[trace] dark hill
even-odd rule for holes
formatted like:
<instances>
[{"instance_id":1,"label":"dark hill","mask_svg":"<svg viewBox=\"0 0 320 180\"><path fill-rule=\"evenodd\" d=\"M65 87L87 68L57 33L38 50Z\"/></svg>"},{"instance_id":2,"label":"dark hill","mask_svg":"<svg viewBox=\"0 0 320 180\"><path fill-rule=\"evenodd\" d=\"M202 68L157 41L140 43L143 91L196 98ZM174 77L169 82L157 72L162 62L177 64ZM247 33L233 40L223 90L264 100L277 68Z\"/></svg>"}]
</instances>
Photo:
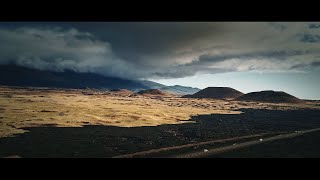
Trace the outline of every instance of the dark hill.
<instances>
[{"instance_id":1,"label":"dark hill","mask_svg":"<svg viewBox=\"0 0 320 180\"><path fill-rule=\"evenodd\" d=\"M223 99L236 98L242 95L243 95L243 93L232 88L226 87L208 87L192 95L187 95L182 97L191 98L208 98L219 99Z\"/></svg>"},{"instance_id":2,"label":"dark hill","mask_svg":"<svg viewBox=\"0 0 320 180\"><path fill-rule=\"evenodd\" d=\"M239 97L234 100L245 101L255 101L259 102L278 103L303 103L304 101L297 98L287 93L280 91L262 91L258 92L252 92Z\"/></svg>"}]
</instances>

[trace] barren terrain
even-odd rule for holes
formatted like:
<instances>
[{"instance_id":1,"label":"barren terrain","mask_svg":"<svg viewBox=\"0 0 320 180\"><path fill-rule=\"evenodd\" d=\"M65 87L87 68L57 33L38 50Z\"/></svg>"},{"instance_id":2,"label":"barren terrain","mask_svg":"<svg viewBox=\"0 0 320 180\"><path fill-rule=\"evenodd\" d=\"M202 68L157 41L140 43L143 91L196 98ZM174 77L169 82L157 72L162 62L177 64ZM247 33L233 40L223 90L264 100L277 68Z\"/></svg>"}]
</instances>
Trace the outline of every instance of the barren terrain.
<instances>
[{"instance_id":1,"label":"barren terrain","mask_svg":"<svg viewBox=\"0 0 320 180\"><path fill-rule=\"evenodd\" d=\"M264 133L277 135L283 133L290 133L300 130L306 130L320 127L320 107L317 101L300 104L278 104L234 101L230 100L198 99L181 98L175 95L163 96L131 96L127 93L123 94L117 92L92 90L53 89L15 88L2 86L0 90L0 157L103 157L114 157L156 149L187 145L188 144L244 136L254 137L258 134ZM166 154L159 154L158 157L165 157L173 152Z\"/></svg>"}]
</instances>

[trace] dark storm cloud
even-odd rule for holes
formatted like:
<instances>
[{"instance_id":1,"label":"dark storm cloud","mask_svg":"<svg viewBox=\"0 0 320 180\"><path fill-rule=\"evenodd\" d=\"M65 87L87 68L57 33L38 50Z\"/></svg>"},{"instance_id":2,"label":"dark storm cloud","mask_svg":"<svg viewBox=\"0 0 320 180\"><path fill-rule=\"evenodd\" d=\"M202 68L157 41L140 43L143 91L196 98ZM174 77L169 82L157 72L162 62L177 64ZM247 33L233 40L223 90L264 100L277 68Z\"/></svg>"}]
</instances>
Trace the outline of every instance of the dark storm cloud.
<instances>
[{"instance_id":1,"label":"dark storm cloud","mask_svg":"<svg viewBox=\"0 0 320 180\"><path fill-rule=\"evenodd\" d=\"M319 43L320 41L320 35L314 34L304 34L302 38L301 39L302 42L313 43Z\"/></svg>"},{"instance_id":2,"label":"dark storm cloud","mask_svg":"<svg viewBox=\"0 0 320 180\"><path fill-rule=\"evenodd\" d=\"M308 66L308 64L295 64L297 65L293 65L290 69L294 70L295 69L299 69L304 68Z\"/></svg>"},{"instance_id":3,"label":"dark storm cloud","mask_svg":"<svg viewBox=\"0 0 320 180\"><path fill-rule=\"evenodd\" d=\"M310 24L309 27L311 29L315 29L320 28L320 24Z\"/></svg>"},{"instance_id":4,"label":"dark storm cloud","mask_svg":"<svg viewBox=\"0 0 320 180\"><path fill-rule=\"evenodd\" d=\"M210 64L224 61L230 59L236 59L234 58L241 59L249 59L258 58L256 59L262 58L279 59L277 60L285 59L291 56L303 55L309 52L306 51L306 52L298 50L294 50L292 51L280 51L264 52L260 52L244 53L229 55L213 55L213 56L205 54L206 55L201 55L198 60L193 61L190 63L184 64L187 66L202 65L206 65Z\"/></svg>"},{"instance_id":5,"label":"dark storm cloud","mask_svg":"<svg viewBox=\"0 0 320 180\"><path fill-rule=\"evenodd\" d=\"M177 66L163 70L162 72L152 72L150 77L162 79L177 78L181 78L191 76L198 74L215 73L220 73L231 72L231 70L216 68L211 68L203 66L185 66L181 65L183 66Z\"/></svg>"},{"instance_id":6,"label":"dark storm cloud","mask_svg":"<svg viewBox=\"0 0 320 180\"><path fill-rule=\"evenodd\" d=\"M289 69L296 70L307 69L311 70L312 69L319 68L320 66L320 60L316 60L310 63L302 63L294 65Z\"/></svg>"},{"instance_id":7,"label":"dark storm cloud","mask_svg":"<svg viewBox=\"0 0 320 180\"><path fill-rule=\"evenodd\" d=\"M109 42L112 46L114 53L124 60L133 61L140 64L151 65L159 63L160 64L171 60L166 56L171 56L173 51L182 46L193 43L198 39L205 37L218 35L221 30L221 26L213 23L195 23L183 22L179 23L169 22L112 22L106 23L92 22L90 23L65 23L64 25L68 27L75 27L95 34L98 39ZM150 56L165 57L158 61L149 59Z\"/></svg>"},{"instance_id":8,"label":"dark storm cloud","mask_svg":"<svg viewBox=\"0 0 320 180\"><path fill-rule=\"evenodd\" d=\"M166 77L171 77L178 78L195 75L197 72L208 73L220 73L233 71L237 71L240 66L245 65L245 70L265 69L262 65L261 67L254 65L260 62L263 63L265 62L262 60L268 59L268 62L272 62L266 68L272 69L276 69L279 64L281 64L281 61L284 61L291 57L304 55L308 53L308 51L300 51L296 50L294 51L284 51L262 52L257 52L240 54L226 55L209 55L207 54L199 56L199 58L189 63L184 64L176 66L173 68L161 73L155 73L152 75L159 77L165 78ZM296 65L292 65L292 67L287 67L290 69L295 69L300 68L306 66L303 64L298 64ZM225 64L225 67L221 68L218 68L218 66ZM257 61L251 61L257 59Z\"/></svg>"},{"instance_id":9,"label":"dark storm cloud","mask_svg":"<svg viewBox=\"0 0 320 180\"><path fill-rule=\"evenodd\" d=\"M216 23L166 22L110 22L106 23L100 22L83 23L76 22L52 23L41 22L37 23L0 23L0 64L13 63L34 68L58 71L69 69L81 72L94 72L106 75L118 76L128 78L173 78L191 76L201 73L219 73L233 71L288 71L302 68L306 64L312 67L318 65L314 60L320 53L320 48L316 42L320 42L320 36L314 23L240 23L222 22Z\"/></svg>"},{"instance_id":10,"label":"dark storm cloud","mask_svg":"<svg viewBox=\"0 0 320 180\"><path fill-rule=\"evenodd\" d=\"M317 62L312 62L311 65L317 67L319 67L320 65L320 61L315 61Z\"/></svg>"}]
</instances>

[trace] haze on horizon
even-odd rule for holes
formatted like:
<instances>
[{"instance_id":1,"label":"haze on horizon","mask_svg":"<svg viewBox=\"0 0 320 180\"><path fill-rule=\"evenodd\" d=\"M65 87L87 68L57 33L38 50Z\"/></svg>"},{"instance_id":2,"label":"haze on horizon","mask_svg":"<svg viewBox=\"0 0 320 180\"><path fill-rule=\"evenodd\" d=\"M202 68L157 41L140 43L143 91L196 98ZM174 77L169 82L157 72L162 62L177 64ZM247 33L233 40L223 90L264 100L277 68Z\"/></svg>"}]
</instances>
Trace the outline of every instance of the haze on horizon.
<instances>
[{"instance_id":1,"label":"haze on horizon","mask_svg":"<svg viewBox=\"0 0 320 180\"><path fill-rule=\"evenodd\" d=\"M44 70L63 71L68 69L80 72L91 72L109 76L113 76L131 79L145 79L169 85L182 85L201 88L212 86L226 86L234 88L245 93L254 91L269 90L284 91L303 99L320 99L320 83L319 79L320 71L320 23L316 22L19 22L0 22L0 65L7 64L14 64Z\"/></svg>"}]
</instances>

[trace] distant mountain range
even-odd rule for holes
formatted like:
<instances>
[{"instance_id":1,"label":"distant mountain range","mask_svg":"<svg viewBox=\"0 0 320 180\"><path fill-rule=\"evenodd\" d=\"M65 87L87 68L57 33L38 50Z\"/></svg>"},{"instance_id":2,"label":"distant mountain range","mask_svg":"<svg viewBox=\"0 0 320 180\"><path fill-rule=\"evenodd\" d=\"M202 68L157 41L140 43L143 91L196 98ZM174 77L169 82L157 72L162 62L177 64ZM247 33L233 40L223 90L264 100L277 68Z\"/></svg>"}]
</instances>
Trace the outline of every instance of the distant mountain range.
<instances>
[{"instance_id":1,"label":"distant mountain range","mask_svg":"<svg viewBox=\"0 0 320 180\"><path fill-rule=\"evenodd\" d=\"M178 85L171 86L167 86L162 84L151 81L148 81L144 80L139 82L142 83L142 84L153 89L158 89L160 90L168 93L182 95L193 94L201 90L202 89L190 87Z\"/></svg>"},{"instance_id":2,"label":"distant mountain range","mask_svg":"<svg viewBox=\"0 0 320 180\"><path fill-rule=\"evenodd\" d=\"M162 84L150 81L142 80L144 81L136 80L132 80L115 77L107 77L102 75L91 73L82 73L66 70L63 72L58 72L38 70L20 66L12 65L0 65L0 85L17 86L44 87L67 88L83 89L81 88L111 89L126 89L136 91L147 89L158 89L169 93L182 95L189 94L193 94L201 89L182 86L166 86Z\"/></svg>"},{"instance_id":3,"label":"distant mountain range","mask_svg":"<svg viewBox=\"0 0 320 180\"><path fill-rule=\"evenodd\" d=\"M197 93L197 92L201 90L202 89L197 88L187 87L185 86L175 85L173 86L168 86L160 88L160 90L167 92L167 93L176 94L184 95Z\"/></svg>"}]
</instances>

